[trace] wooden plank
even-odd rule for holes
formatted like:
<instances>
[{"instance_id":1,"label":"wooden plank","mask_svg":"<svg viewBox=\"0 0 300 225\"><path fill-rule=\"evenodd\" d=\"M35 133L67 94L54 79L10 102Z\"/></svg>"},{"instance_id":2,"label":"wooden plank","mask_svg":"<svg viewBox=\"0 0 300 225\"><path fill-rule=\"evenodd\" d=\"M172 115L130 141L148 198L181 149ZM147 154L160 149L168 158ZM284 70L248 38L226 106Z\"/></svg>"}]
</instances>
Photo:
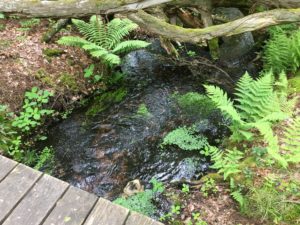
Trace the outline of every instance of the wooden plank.
<instances>
[{"instance_id":1,"label":"wooden plank","mask_svg":"<svg viewBox=\"0 0 300 225\"><path fill-rule=\"evenodd\" d=\"M70 187L63 197L57 203L55 207L47 218L43 225L82 225L89 213L90 213L98 198L94 195L93 195L74 187Z\"/></svg>"},{"instance_id":2,"label":"wooden plank","mask_svg":"<svg viewBox=\"0 0 300 225\"><path fill-rule=\"evenodd\" d=\"M68 184L55 178L51 177L47 175L43 175L43 177L36 183L19 204L12 212L4 222L3 225L38 225L42 223L44 219L54 206L57 201L63 194L67 188Z\"/></svg>"},{"instance_id":3,"label":"wooden plank","mask_svg":"<svg viewBox=\"0 0 300 225\"><path fill-rule=\"evenodd\" d=\"M25 195L35 183L42 174L41 172L35 171L28 167L20 164L0 183L0 224L8 215L15 206Z\"/></svg>"},{"instance_id":4,"label":"wooden plank","mask_svg":"<svg viewBox=\"0 0 300 225\"><path fill-rule=\"evenodd\" d=\"M7 176L9 172L11 172L13 168L17 165L17 162L14 161L0 155L0 181Z\"/></svg>"},{"instance_id":5,"label":"wooden plank","mask_svg":"<svg viewBox=\"0 0 300 225\"><path fill-rule=\"evenodd\" d=\"M126 221L125 225L163 225L163 224L150 218L143 215L139 214L135 212L130 212L130 214L127 220Z\"/></svg>"},{"instance_id":6,"label":"wooden plank","mask_svg":"<svg viewBox=\"0 0 300 225\"><path fill-rule=\"evenodd\" d=\"M97 203L90 215L87 219L84 225L123 225L129 213L129 210L121 206L114 204L109 201L102 198L100 198Z\"/></svg>"}]
</instances>

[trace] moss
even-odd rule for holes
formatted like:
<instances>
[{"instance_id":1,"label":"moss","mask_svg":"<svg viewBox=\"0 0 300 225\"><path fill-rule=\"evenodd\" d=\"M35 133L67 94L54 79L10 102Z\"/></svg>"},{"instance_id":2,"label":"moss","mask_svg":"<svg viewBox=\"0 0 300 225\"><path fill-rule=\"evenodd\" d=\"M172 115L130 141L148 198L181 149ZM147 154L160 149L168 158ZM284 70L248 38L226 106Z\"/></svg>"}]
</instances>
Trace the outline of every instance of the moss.
<instances>
[{"instance_id":1,"label":"moss","mask_svg":"<svg viewBox=\"0 0 300 225\"><path fill-rule=\"evenodd\" d=\"M124 99L127 94L127 90L124 88L120 88L114 91L106 92L96 97L93 104L86 113L87 116L95 116L95 115L104 111L109 108L112 104L120 102Z\"/></svg>"},{"instance_id":2,"label":"moss","mask_svg":"<svg viewBox=\"0 0 300 225\"><path fill-rule=\"evenodd\" d=\"M210 54L213 59L216 60L219 58L219 45L218 38L214 38L214 39L208 41L209 44Z\"/></svg>"},{"instance_id":3,"label":"moss","mask_svg":"<svg viewBox=\"0 0 300 225\"><path fill-rule=\"evenodd\" d=\"M64 53L64 51L60 49L54 48L45 48L47 49L43 49L42 51L45 56L52 57L59 56Z\"/></svg>"},{"instance_id":4,"label":"moss","mask_svg":"<svg viewBox=\"0 0 300 225\"><path fill-rule=\"evenodd\" d=\"M291 93L300 93L300 74L298 74L298 75L290 79L289 80L289 88L288 92Z\"/></svg>"},{"instance_id":5,"label":"moss","mask_svg":"<svg viewBox=\"0 0 300 225\"><path fill-rule=\"evenodd\" d=\"M56 86L56 83L55 82L47 72L43 69L39 69L39 71L38 69L34 75L34 76L44 84L52 87Z\"/></svg>"},{"instance_id":6,"label":"moss","mask_svg":"<svg viewBox=\"0 0 300 225\"><path fill-rule=\"evenodd\" d=\"M177 93L173 95L175 98L179 106L187 115L196 116L205 116L209 115L212 111L216 109L216 107L214 103L206 96L195 92L188 92L188 93L181 95Z\"/></svg>"},{"instance_id":7,"label":"moss","mask_svg":"<svg viewBox=\"0 0 300 225\"><path fill-rule=\"evenodd\" d=\"M75 78L74 75L72 75L68 73L62 73L59 78L61 84L62 84L69 89L75 92L78 92L79 90L79 88Z\"/></svg>"},{"instance_id":8,"label":"moss","mask_svg":"<svg viewBox=\"0 0 300 225\"><path fill-rule=\"evenodd\" d=\"M8 48L9 48L12 43L11 41L7 40L1 40L0 43L0 50L4 50Z\"/></svg>"},{"instance_id":9,"label":"moss","mask_svg":"<svg viewBox=\"0 0 300 225\"><path fill-rule=\"evenodd\" d=\"M6 26L5 24L0 24L0 31L4 31L5 30Z\"/></svg>"}]
</instances>

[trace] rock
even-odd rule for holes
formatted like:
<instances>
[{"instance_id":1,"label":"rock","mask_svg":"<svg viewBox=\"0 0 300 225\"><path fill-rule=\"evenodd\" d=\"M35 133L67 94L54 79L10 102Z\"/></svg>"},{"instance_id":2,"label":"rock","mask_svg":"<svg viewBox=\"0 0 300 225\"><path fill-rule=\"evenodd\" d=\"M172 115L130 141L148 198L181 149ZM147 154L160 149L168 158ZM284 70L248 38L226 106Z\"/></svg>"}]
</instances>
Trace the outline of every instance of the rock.
<instances>
[{"instance_id":1,"label":"rock","mask_svg":"<svg viewBox=\"0 0 300 225\"><path fill-rule=\"evenodd\" d=\"M222 37L223 42L220 46L220 56L221 60L224 60L237 61L243 56L249 52L253 47L255 43L251 32L245 32L245 33L238 35L227 37ZM221 7L223 8L216 8L215 13L219 16L223 17L227 20L231 21L240 18L244 17L243 13L238 9L236 8L225 8Z\"/></svg>"}]
</instances>

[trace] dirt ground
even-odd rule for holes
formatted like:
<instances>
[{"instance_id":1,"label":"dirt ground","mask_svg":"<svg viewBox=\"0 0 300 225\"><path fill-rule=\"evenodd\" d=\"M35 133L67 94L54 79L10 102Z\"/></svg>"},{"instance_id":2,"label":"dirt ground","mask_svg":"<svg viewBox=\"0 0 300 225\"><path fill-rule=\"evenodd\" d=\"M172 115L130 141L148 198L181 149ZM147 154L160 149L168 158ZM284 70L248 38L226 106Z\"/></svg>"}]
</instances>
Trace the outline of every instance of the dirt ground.
<instances>
[{"instance_id":1,"label":"dirt ground","mask_svg":"<svg viewBox=\"0 0 300 225\"><path fill-rule=\"evenodd\" d=\"M34 86L55 92L54 104L58 107L77 100L84 95L87 95L91 89L91 85L83 78L83 72L84 68L88 67L92 62L82 50L70 47L60 46L54 42L63 34L68 34L69 30L63 30L48 44L41 42L42 35L48 28L51 20L41 20L39 24L29 29L24 31L20 23L23 20L11 19L8 20L0 20L2 27L0 31L0 104L8 105L12 111L19 110L22 104L25 91L29 90ZM52 56L47 56L44 51L48 49L58 51L59 54Z\"/></svg>"}]
</instances>

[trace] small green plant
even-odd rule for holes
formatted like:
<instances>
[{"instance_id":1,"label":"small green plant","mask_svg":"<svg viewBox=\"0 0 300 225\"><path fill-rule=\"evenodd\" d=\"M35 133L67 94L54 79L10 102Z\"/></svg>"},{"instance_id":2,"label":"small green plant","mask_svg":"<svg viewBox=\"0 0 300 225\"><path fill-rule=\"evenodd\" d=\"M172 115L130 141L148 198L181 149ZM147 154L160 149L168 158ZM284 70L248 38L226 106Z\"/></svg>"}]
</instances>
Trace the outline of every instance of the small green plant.
<instances>
[{"instance_id":1,"label":"small green plant","mask_svg":"<svg viewBox=\"0 0 300 225\"><path fill-rule=\"evenodd\" d=\"M202 220L201 215L200 213L196 212L194 213L192 213L192 222L191 220L187 222L187 225L208 225L206 221Z\"/></svg>"},{"instance_id":2,"label":"small green plant","mask_svg":"<svg viewBox=\"0 0 300 225\"><path fill-rule=\"evenodd\" d=\"M21 111L20 115L15 118L12 124L12 126L19 128L22 132L27 132L34 128L35 128L40 125L41 125L41 122L45 116L50 115L55 111L51 110L42 108L44 104L48 103L50 97L54 95L52 93L48 91L40 90L36 87L33 87L31 91L25 93L25 98L23 107L23 111Z\"/></svg>"},{"instance_id":3,"label":"small green plant","mask_svg":"<svg viewBox=\"0 0 300 225\"><path fill-rule=\"evenodd\" d=\"M192 57L196 56L196 52L189 50L187 53L188 56Z\"/></svg>"},{"instance_id":4,"label":"small green plant","mask_svg":"<svg viewBox=\"0 0 300 225\"><path fill-rule=\"evenodd\" d=\"M54 159L54 151L52 147L45 147L37 158L37 161L34 167L34 169L39 170L43 168L47 163L50 164L52 164Z\"/></svg>"},{"instance_id":5,"label":"small green plant","mask_svg":"<svg viewBox=\"0 0 300 225\"><path fill-rule=\"evenodd\" d=\"M181 127L172 131L165 136L161 145L163 147L167 145L175 145L177 146L183 150L189 150L187 151L194 150L200 150L208 146L208 143L206 137L199 135L197 135L194 127L187 128L185 127Z\"/></svg>"},{"instance_id":6,"label":"small green plant","mask_svg":"<svg viewBox=\"0 0 300 225\"><path fill-rule=\"evenodd\" d=\"M40 24L40 19L37 18L33 18L31 19L20 21L21 28L17 29L23 31L28 31L30 30L34 27Z\"/></svg>"},{"instance_id":7,"label":"small green plant","mask_svg":"<svg viewBox=\"0 0 300 225\"><path fill-rule=\"evenodd\" d=\"M200 190L202 194L204 197L208 197L211 194L216 194L218 191L218 189L217 189L215 180L211 178L205 177L203 180L204 183L202 185Z\"/></svg>"},{"instance_id":8,"label":"small green plant","mask_svg":"<svg viewBox=\"0 0 300 225\"><path fill-rule=\"evenodd\" d=\"M174 221L176 216L180 215L181 211L181 205L177 204L176 205L172 205L169 213L166 214L161 217L160 216L160 221L170 221L168 220Z\"/></svg>"},{"instance_id":9,"label":"small green plant","mask_svg":"<svg viewBox=\"0 0 300 225\"><path fill-rule=\"evenodd\" d=\"M240 166L240 162L244 157L244 153L240 151L235 148L232 150L221 151L217 148L215 147L211 147L209 148L211 159L214 163L210 168L217 169L219 173L223 174L225 180L229 177L233 175L241 172Z\"/></svg>"},{"instance_id":10,"label":"small green plant","mask_svg":"<svg viewBox=\"0 0 300 225\"><path fill-rule=\"evenodd\" d=\"M92 63L89 67L84 70L84 78L91 80L94 84L95 83L99 82L102 78L103 76L98 74L94 74L95 65L93 64Z\"/></svg>"},{"instance_id":11,"label":"small green plant","mask_svg":"<svg viewBox=\"0 0 300 225\"><path fill-rule=\"evenodd\" d=\"M22 143L21 136L18 136L16 137L12 140L10 145L9 146L7 153L14 159L17 161L19 161L23 160L24 156L24 151L21 147Z\"/></svg>"},{"instance_id":12,"label":"small green plant","mask_svg":"<svg viewBox=\"0 0 300 225\"><path fill-rule=\"evenodd\" d=\"M2 105L0 105L0 149L6 152L11 144L14 137L15 131L13 130L12 123L12 118L6 106Z\"/></svg>"},{"instance_id":13,"label":"small green plant","mask_svg":"<svg viewBox=\"0 0 300 225\"><path fill-rule=\"evenodd\" d=\"M187 194L189 194L190 190L189 185L185 184L183 184L182 189L181 188L182 193Z\"/></svg>"},{"instance_id":14,"label":"small green plant","mask_svg":"<svg viewBox=\"0 0 300 225\"><path fill-rule=\"evenodd\" d=\"M156 211L157 210L155 206L152 202L152 200L155 194L160 192L160 193L164 191L164 187L162 183L154 179L153 178L150 182L152 183L153 187L152 189L143 191L131 196L127 197L128 198L122 197L118 198L113 202L115 203L123 206L129 209L143 214L147 216L153 216Z\"/></svg>"},{"instance_id":15,"label":"small green plant","mask_svg":"<svg viewBox=\"0 0 300 225\"><path fill-rule=\"evenodd\" d=\"M5 15L2 13L0 13L0 19L5 19Z\"/></svg>"},{"instance_id":16,"label":"small green plant","mask_svg":"<svg viewBox=\"0 0 300 225\"><path fill-rule=\"evenodd\" d=\"M85 39L78 37L70 36L62 37L57 43L64 45L80 47L87 51L94 57L100 59L104 63L110 67L112 67L120 64L121 60L118 55L138 49L146 47L150 44L144 41L136 40L131 40L123 41L124 37L128 35L131 31L135 30L139 26L128 19L122 19L116 18L106 24L104 24L100 16L91 16L89 23L76 19L72 19L73 24L77 27L80 32L84 35Z\"/></svg>"},{"instance_id":17,"label":"small green plant","mask_svg":"<svg viewBox=\"0 0 300 225\"><path fill-rule=\"evenodd\" d=\"M146 117L146 118L150 116L151 116L151 114L148 109L146 104L145 103L141 103L143 104L140 104L137 111L137 115L139 116Z\"/></svg>"}]
</instances>

